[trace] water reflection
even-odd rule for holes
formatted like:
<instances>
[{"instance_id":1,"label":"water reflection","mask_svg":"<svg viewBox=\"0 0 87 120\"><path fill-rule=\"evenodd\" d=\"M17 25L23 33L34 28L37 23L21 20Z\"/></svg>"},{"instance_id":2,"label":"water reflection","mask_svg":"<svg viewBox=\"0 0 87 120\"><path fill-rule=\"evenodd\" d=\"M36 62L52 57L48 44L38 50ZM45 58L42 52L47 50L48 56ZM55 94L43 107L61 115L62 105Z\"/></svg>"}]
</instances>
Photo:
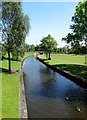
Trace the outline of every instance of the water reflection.
<instances>
[{"instance_id":1,"label":"water reflection","mask_svg":"<svg viewBox=\"0 0 87 120\"><path fill-rule=\"evenodd\" d=\"M26 94L29 112L29 117L32 118L53 118L85 118L85 116L86 112L87 112L85 108L87 107L86 98L87 100L87 91L83 88L82 88L76 84L66 78L55 72L54 72L44 65L38 61L33 57L27 57L23 63L23 70L26 74L25 84L26 90ZM76 107L78 107L79 106L82 110L82 112L81 113L76 111Z\"/></svg>"}]
</instances>

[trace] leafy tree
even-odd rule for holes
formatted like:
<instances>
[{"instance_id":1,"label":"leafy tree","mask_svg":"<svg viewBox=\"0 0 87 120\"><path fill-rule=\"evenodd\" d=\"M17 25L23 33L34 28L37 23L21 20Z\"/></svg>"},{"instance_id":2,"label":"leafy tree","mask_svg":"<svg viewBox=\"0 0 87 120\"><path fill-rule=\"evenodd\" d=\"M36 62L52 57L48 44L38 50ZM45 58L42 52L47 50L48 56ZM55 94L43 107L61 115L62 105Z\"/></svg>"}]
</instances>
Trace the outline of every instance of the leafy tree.
<instances>
[{"instance_id":1,"label":"leafy tree","mask_svg":"<svg viewBox=\"0 0 87 120\"><path fill-rule=\"evenodd\" d=\"M0 43L0 58L4 59L2 58L5 56L6 52L6 50L3 44Z\"/></svg>"},{"instance_id":2,"label":"leafy tree","mask_svg":"<svg viewBox=\"0 0 87 120\"><path fill-rule=\"evenodd\" d=\"M83 1L85 2L79 2L77 7L76 5L76 7L75 12L73 17L72 18L72 22L74 22L71 26L70 24L70 29L72 29L72 33L70 33L64 38L61 39L66 41L66 42L71 44L72 48L74 48L75 52L76 50L78 54L80 51L80 49L83 45L86 49L87 47L87 1Z\"/></svg>"},{"instance_id":3,"label":"leafy tree","mask_svg":"<svg viewBox=\"0 0 87 120\"><path fill-rule=\"evenodd\" d=\"M67 53L68 51L67 47L66 46L64 47L60 47L59 49L59 53Z\"/></svg>"},{"instance_id":4,"label":"leafy tree","mask_svg":"<svg viewBox=\"0 0 87 120\"><path fill-rule=\"evenodd\" d=\"M46 53L46 58L48 57L49 60L51 59L50 56L50 52L51 52L55 49L57 48L57 44L56 40L52 37L51 36L49 33L47 37L43 37L43 39L41 41L41 50L46 52L47 53L49 53L49 58L47 55Z\"/></svg>"},{"instance_id":5,"label":"leafy tree","mask_svg":"<svg viewBox=\"0 0 87 120\"><path fill-rule=\"evenodd\" d=\"M10 58L11 58L10 54L12 53L13 56L16 56L14 55L18 56L22 48L23 50L25 43L25 39L27 32L28 34L29 29L30 25L29 27L28 21L28 19L29 21L28 16L24 16L23 12L22 11L22 7L20 2L2 2L2 20L1 18L3 27L2 33L3 31L2 38L2 39L5 45L5 47L8 53L9 69L9 73L11 73L11 63ZM26 22L27 20L27 24Z\"/></svg>"},{"instance_id":6,"label":"leafy tree","mask_svg":"<svg viewBox=\"0 0 87 120\"><path fill-rule=\"evenodd\" d=\"M75 23L69 27L73 30L73 33L77 35L76 38L78 35L79 39L78 37L79 41L84 42L85 42L85 46L87 46L87 1L83 1L85 2L79 2L78 6L76 6L76 8L74 16L72 17L72 21Z\"/></svg>"},{"instance_id":7,"label":"leafy tree","mask_svg":"<svg viewBox=\"0 0 87 120\"><path fill-rule=\"evenodd\" d=\"M40 51L40 45L36 45L35 47L35 51Z\"/></svg>"},{"instance_id":8,"label":"leafy tree","mask_svg":"<svg viewBox=\"0 0 87 120\"><path fill-rule=\"evenodd\" d=\"M25 44L25 52L29 52L30 50L30 45L29 44Z\"/></svg>"},{"instance_id":9,"label":"leafy tree","mask_svg":"<svg viewBox=\"0 0 87 120\"><path fill-rule=\"evenodd\" d=\"M30 47L29 51L34 52L35 51L35 47L32 43L32 45L30 45Z\"/></svg>"},{"instance_id":10,"label":"leafy tree","mask_svg":"<svg viewBox=\"0 0 87 120\"><path fill-rule=\"evenodd\" d=\"M26 52L31 52L29 51L34 52L35 50L35 46L32 44L33 45L25 44L25 48L24 48Z\"/></svg>"},{"instance_id":11,"label":"leafy tree","mask_svg":"<svg viewBox=\"0 0 87 120\"><path fill-rule=\"evenodd\" d=\"M80 53L83 54L87 54L87 48L83 46L81 47L80 48Z\"/></svg>"},{"instance_id":12,"label":"leafy tree","mask_svg":"<svg viewBox=\"0 0 87 120\"><path fill-rule=\"evenodd\" d=\"M15 22L14 24L13 33L15 33L15 30L14 32L15 29L19 29L20 30L16 32L16 34L14 34L14 39L15 37L14 41L15 43L13 47L14 49L12 51L13 59L14 57L17 61L19 56L23 57L23 56L25 52L25 40L26 36L28 33L30 28L29 17L26 15L22 15L22 19L21 17L22 21L21 25L19 20L18 23L17 21L18 26L15 26Z\"/></svg>"}]
</instances>

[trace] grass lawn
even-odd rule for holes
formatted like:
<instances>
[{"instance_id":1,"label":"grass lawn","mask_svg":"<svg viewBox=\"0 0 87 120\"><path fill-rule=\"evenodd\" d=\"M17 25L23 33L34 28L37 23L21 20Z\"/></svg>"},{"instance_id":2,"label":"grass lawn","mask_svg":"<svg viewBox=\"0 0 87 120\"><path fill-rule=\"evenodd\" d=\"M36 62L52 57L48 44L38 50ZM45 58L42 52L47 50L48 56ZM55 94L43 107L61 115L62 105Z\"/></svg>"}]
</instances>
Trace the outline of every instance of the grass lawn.
<instances>
[{"instance_id":1,"label":"grass lawn","mask_svg":"<svg viewBox=\"0 0 87 120\"><path fill-rule=\"evenodd\" d=\"M10 74L2 72L1 74L0 72L0 77L2 77L2 79L0 79L0 119L1 117L4 118L18 118L19 116L19 80L20 72L17 72L18 73ZM19 69L19 71L20 71L20 68L21 62L12 61L11 63L12 65L12 69ZM0 67L2 67L6 69L8 69L8 61L6 60L2 60L4 61L0 61ZM29 53L26 53L24 57L25 58L27 56L32 55L35 53L33 52ZM2 107L1 109L1 105L2 103ZM1 99L2 96L2 101Z\"/></svg>"},{"instance_id":2,"label":"grass lawn","mask_svg":"<svg viewBox=\"0 0 87 120\"><path fill-rule=\"evenodd\" d=\"M53 65L54 63L54 65L57 64L79 64L82 65L80 64L85 65L84 62L85 64L85 56L81 55L83 56L79 55L69 54L51 54L51 60L46 60L47 63L48 61L48 63ZM45 55L42 55L42 58L45 59L46 58Z\"/></svg>"},{"instance_id":3,"label":"grass lawn","mask_svg":"<svg viewBox=\"0 0 87 120\"><path fill-rule=\"evenodd\" d=\"M87 65L85 65L85 56L81 55L67 54L51 54L51 60L46 60L45 57L46 59L45 55L42 55L42 59L47 62L47 63L52 65L56 67L58 67L65 71L67 71L77 76L78 77L83 78L87 80Z\"/></svg>"}]
</instances>

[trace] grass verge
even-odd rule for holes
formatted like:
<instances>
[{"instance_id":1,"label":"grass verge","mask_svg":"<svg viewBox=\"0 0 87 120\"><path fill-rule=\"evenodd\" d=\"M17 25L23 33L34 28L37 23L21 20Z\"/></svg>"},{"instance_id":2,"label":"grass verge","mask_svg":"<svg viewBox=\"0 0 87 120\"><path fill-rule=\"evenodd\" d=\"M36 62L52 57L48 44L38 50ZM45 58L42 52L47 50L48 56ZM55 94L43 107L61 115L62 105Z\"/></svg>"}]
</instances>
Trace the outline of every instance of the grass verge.
<instances>
[{"instance_id":1,"label":"grass verge","mask_svg":"<svg viewBox=\"0 0 87 120\"><path fill-rule=\"evenodd\" d=\"M77 55L71 54L67 55L69 54L51 54L51 60L49 60L45 59L45 55L42 55L42 59L49 64L53 65L54 67L58 67L63 70L69 73L70 71L70 73L75 75L76 76L81 78L87 80L87 65L85 65L85 56L81 55Z\"/></svg>"},{"instance_id":2,"label":"grass verge","mask_svg":"<svg viewBox=\"0 0 87 120\"><path fill-rule=\"evenodd\" d=\"M13 61L11 61L12 69L18 69L19 71L19 72L13 73L15 74L10 74L3 72L0 73L0 77L3 79L0 79L0 118L19 118L19 79L20 73L20 68L21 62ZM0 67L3 68L8 69L8 61L6 60L2 60L4 61L0 61ZM24 57L25 58L27 56L32 55L35 53L33 52L29 52L31 53L26 53ZM1 107L2 105L2 109Z\"/></svg>"}]
</instances>

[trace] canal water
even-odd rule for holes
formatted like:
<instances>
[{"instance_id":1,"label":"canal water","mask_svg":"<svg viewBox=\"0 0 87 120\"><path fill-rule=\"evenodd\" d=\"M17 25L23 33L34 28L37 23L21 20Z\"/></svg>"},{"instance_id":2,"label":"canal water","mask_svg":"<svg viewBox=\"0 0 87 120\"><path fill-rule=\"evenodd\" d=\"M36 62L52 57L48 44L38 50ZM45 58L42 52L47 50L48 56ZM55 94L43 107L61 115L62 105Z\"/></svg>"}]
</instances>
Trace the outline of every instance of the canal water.
<instances>
[{"instance_id":1,"label":"canal water","mask_svg":"<svg viewBox=\"0 0 87 120\"><path fill-rule=\"evenodd\" d=\"M75 83L63 76L55 72L47 67L43 64L37 60L32 56L30 56L25 59L23 63L22 69L25 77L24 78L25 87L26 91L26 97L27 101L29 118L86 118L87 110L87 101L86 103L87 97L87 91L86 89L81 87Z\"/></svg>"}]
</instances>

